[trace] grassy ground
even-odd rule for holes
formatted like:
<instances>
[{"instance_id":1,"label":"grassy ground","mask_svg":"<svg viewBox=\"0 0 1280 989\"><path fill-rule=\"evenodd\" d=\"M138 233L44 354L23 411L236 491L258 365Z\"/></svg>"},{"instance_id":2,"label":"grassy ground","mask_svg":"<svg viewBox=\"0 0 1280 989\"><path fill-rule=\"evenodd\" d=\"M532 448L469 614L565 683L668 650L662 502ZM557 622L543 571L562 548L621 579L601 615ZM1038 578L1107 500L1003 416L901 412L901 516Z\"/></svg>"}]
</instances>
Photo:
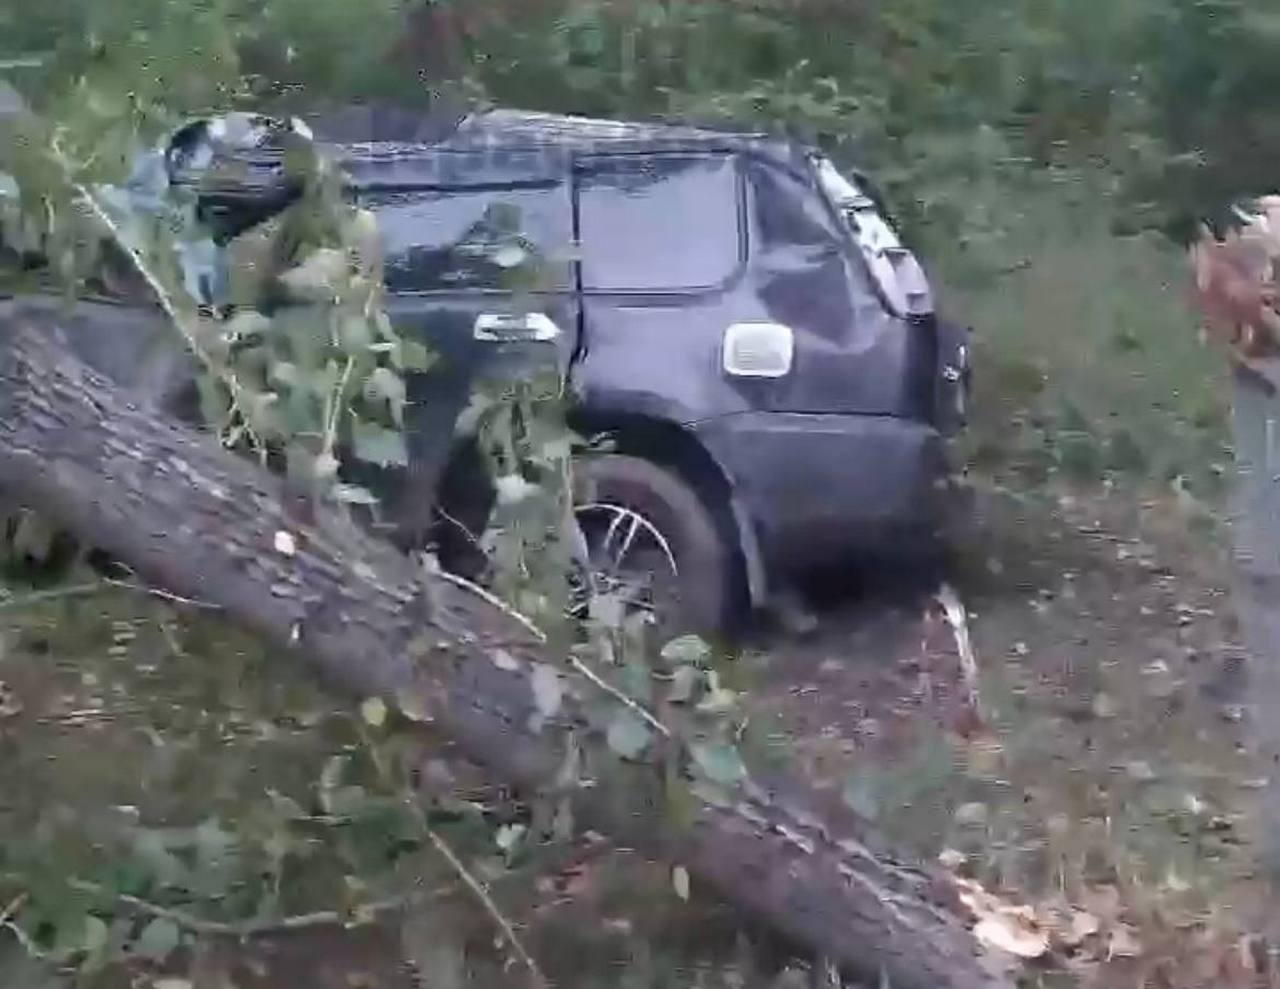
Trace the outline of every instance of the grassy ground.
<instances>
[{"instance_id":1,"label":"grassy ground","mask_svg":"<svg viewBox=\"0 0 1280 989\"><path fill-rule=\"evenodd\" d=\"M1199 346L1182 300L1182 259L1152 239L1114 238L1096 192L1078 183L1022 195L997 251L1001 273L978 269L955 247L937 252L957 310L978 329L978 393L970 449L976 509L954 579L969 609L983 719L972 717L951 631L925 589L878 575L833 590L814 637L765 639L741 661L755 682L755 709L777 744L820 785L837 789L891 837L930 857L948 849L971 875L1077 925L1076 976L1098 985L1211 986L1254 981L1238 938L1260 926L1267 893L1252 872L1250 800L1258 770L1240 744L1242 670L1217 519L1229 452L1221 362ZM292 914L381 900L409 889L434 893L356 934L325 923L254 938L236 950L232 981L211 986L408 987L414 965L434 986L522 984L525 975L494 948L491 922L387 804L362 760L353 722L299 677L207 615L114 589L34 601L0 600L0 873L19 867L46 882L63 873L118 884L120 867L142 899L188 883L219 905L205 919ZM735 922L714 904L675 897L667 870L585 840L558 862L494 887L557 987L773 985L742 950ZM480 844L463 811L439 824L484 877L502 861L501 850ZM35 989L44 977L9 943L0 955L4 986ZM88 900L55 896L51 927L72 931ZM364 787L360 814L343 808L352 786ZM94 989L125 984L109 973L81 981ZM202 963L210 972L228 951L225 939ZM1 873L0 898L24 885ZM475 791L497 815L501 796ZM417 754L428 778L432 753ZM134 927L155 919L140 908Z\"/></svg>"},{"instance_id":2,"label":"grassy ground","mask_svg":"<svg viewBox=\"0 0 1280 989\"><path fill-rule=\"evenodd\" d=\"M949 302L976 327L980 370L971 460L978 469L1001 476L1013 471L1019 488L1032 490L1052 474L1093 482L1112 472L1130 486L1136 479L1160 485L1174 482L1198 496L1215 500L1223 491L1229 411L1223 363L1200 344L1189 309L1185 261L1181 252L1154 234L1113 237L1111 211L1088 184L1011 196L1012 215L1000 244L998 268L975 271L955 249L942 251L940 264L945 282L955 287Z\"/></svg>"}]
</instances>

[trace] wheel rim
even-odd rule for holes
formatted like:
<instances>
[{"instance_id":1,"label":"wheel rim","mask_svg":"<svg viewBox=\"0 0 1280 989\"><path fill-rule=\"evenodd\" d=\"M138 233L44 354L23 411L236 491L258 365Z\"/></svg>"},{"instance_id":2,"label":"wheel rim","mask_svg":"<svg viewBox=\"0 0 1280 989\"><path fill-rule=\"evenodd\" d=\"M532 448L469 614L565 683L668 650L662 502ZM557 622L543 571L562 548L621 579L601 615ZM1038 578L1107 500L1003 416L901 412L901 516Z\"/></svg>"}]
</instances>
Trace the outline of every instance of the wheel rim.
<instances>
[{"instance_id":1,"label":"wheel rim","mask_svg":"<svg viewBox=\"0 0 1280 989\"><path fill-rule=\"evenodd\" d=\"M639 511L622 505L595 502L575 506L574 513L584 539L587 556L586 565L581 567L572 609L575 617L587 617L593 596L612 595L619 597L625 615L644 614L652 623L660 623L671 617L678 600L679 568L669 542L659 529Z\"/></svg>"}]
</instances>

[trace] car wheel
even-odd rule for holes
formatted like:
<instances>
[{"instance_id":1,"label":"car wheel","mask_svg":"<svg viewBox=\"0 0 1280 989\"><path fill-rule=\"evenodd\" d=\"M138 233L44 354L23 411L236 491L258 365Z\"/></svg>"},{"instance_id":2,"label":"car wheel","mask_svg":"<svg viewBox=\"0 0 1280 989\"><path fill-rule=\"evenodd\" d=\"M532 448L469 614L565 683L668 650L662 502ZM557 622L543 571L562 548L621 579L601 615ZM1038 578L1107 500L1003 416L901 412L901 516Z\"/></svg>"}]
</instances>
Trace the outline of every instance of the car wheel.
<instances>
[{"instance_id":1,"label":"car wheel","mask_svg":"<svg viewBox=\"0 0 1280 989\"><path fill-rule=\"evenodd\" d=\"M586 543L592 588L596 592L615 593L627 609L648 611L661 636L668 638L688 631L712 637L726 628L732 601L732 549L698 494L676 474L642 458L613 454L589 456L575 464L575 514Z\"/></svg>"}]
</instances>

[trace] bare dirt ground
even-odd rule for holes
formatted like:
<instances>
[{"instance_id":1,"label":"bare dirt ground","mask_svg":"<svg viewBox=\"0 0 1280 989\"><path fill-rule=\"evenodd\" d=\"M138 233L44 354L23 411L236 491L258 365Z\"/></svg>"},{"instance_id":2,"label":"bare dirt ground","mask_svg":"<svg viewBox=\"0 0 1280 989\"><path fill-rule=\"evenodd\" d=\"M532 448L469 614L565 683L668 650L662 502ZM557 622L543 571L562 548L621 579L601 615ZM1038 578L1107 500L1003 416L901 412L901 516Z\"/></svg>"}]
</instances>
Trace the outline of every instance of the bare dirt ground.
<instances>
[{"instance_id":1,"label":"bare dirt ground","mask_svg":"<svg viewBox=\"0 0 1280 989\"><path fill-rule=\"evenodd\" d=\"M1078 919L1078 930L1090 930L1070 952L1095 985L1256 985L1255 941L1241 938L1266 927L1269 900L1252 861L1250 808L1260 770L1247 753L1247 658L1239 643L1221 537L1201 530L1176 497L1141 502L1096 490L1031 501L988 490L977 497L977 520L952 578L966 611L978 669L978 715L969 703L955 638L927 589L897 580L875 589L868 578L828 605L818 633L806 641L772 645L762 703L781 713L805 769L880 820L887 833L927 855L945 853L964 870L1011 896Z\"/></svg>"},{"instance_id":2,"label":"bare dirt ground","mask_svg":"<svg viewBox=\"0 0 1280 989\"><path fill-rule=\"evenodd\" d=\"M966 610L978 678L966 676L954 632L929 585L910 575L875 573L828 580L817 602L819 627L809 636L764 635L738 663L752 687L754 715L793 764L867 816L891 839L929 857L937 856L1069 932L1043 976L1049 986L1064 968L1094 985L1191 987L1272 984L1252 934L1265 929L1269 896L1253 865L1250 810L1259 770L1247 752L1247 660L1238 642L1221 539L1197 528L1175 496L1146 501L1097 489L1029 500L987 489L976 496L976 518L949 578ZM735 920L697 895L686 905L673 898L668 872L606 845L586 841L576 857L504 899L556 986L770 986L749 979ZM442 914L411 936L413 919L351 931L331 926L281 934L235 946L231 982L206 982L215 989L379 989L414 985L425 965L435 986L523 984L524 974L496 962L487 918L473 910L464 933L476 957L430 957ZM50 723L49 655L79 669L61 612L11 623L0 671L26 703L0 726L8 753L5 785L35 780L51 800L58 786L101 791L98 801L119 799L93 761L161 760L161 752L139 742L145 719ZM186 796L215 793L221 803L235 773L270 777L247 747L219 755L219 779L187 779ZM91 649L109 652L118 614ZM79 759L79 772L59 777L49 766ZM93 679L75 691L109 695L110 685ZM151 805L178 813L180 802L165 798ZM237 725L219 722L228 739L239 737ZM193 754L186 775L206 771ZM158 633L149 649L168 648Z\"/></svg>"}]
</instances>

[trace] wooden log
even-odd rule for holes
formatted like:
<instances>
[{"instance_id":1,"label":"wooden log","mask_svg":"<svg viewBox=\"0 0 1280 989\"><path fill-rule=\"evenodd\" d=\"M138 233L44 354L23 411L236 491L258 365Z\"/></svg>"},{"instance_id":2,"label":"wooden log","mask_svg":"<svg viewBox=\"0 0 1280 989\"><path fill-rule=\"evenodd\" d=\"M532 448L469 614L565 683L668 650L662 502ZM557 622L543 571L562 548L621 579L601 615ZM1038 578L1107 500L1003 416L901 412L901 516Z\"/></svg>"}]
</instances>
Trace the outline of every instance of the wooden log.
<instances>
[{"instance_id":1,"label":"wooden log","mask_svg":"<svg viewBox=\"0 0 1280 989\"><path fill-rule=\"evenodd\" d=\"M553 720L541 718L531 688L533 670L556 659L521 622L483 595L448 580L421 574L406 557L326 510L302 526L284 508L277 479L211 440L169 419L74 358L49 313L0 314L0 487L172 592L216 603L233 620L311 666L329 684L358 698L381 695L450 736L465 754L502 780L531 793L551 786L561 770L566 732L590 730L572 689ZM851 975L900 989L974 989L1013 985L1008 959L983 951L971 934L948 875L868 845L853 813L818 806L803 784L744 785L729 802L695 800L681 815L665 812L662 784L654 767L601 756L583 767L592 780L571 787L576 820L656 857L685 865L692 877L811 956L832 960Z\"/></svg>"}]
</instances>

